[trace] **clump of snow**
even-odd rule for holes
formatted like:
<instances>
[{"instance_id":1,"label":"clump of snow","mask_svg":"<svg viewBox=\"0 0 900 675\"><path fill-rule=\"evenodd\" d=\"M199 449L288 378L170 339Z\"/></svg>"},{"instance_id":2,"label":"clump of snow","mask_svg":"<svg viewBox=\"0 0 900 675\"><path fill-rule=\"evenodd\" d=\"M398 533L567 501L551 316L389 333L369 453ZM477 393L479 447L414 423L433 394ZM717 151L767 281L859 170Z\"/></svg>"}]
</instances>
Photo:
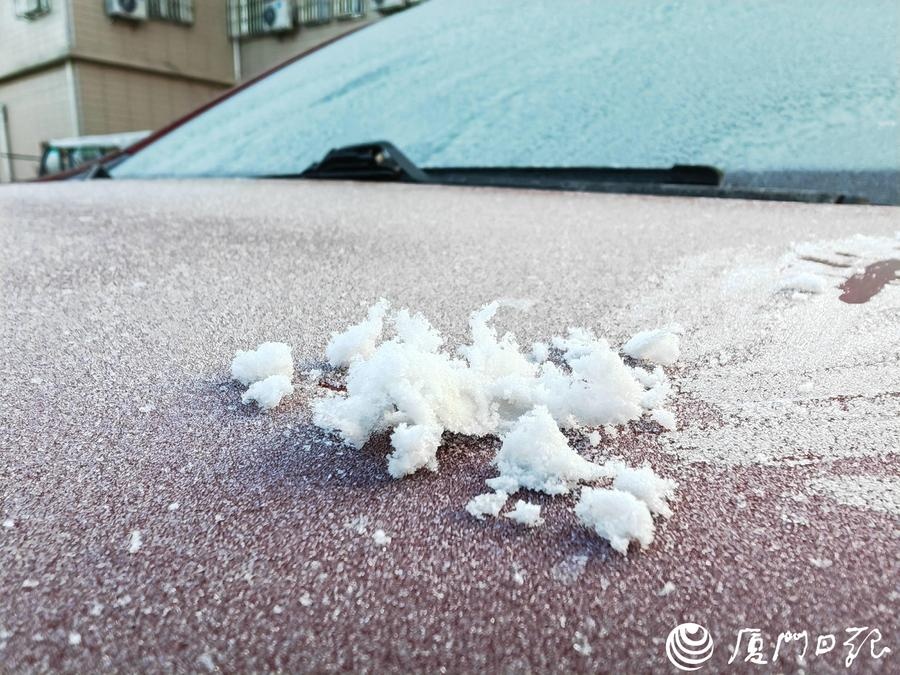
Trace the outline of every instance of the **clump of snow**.
<instances>
[{"instance_id":1,"label":"clump of snow","mask_svg":"<svg viewBox=\"0 0 900 675\"><path fill-rule=\"evenodd\" d=\"M384 326L384 317L390 306L386 299L381 299L369 309L366 319L341 333L334 333L326 348L326 356L330 364L335 367L346 367L356 358L368 358L372 355L381 339Z\"/></svg>"},{"instance_id":2,"label":"clump of snow","mask_svg":"<svg viewBox=\"0 0 900 675\"><path fill-rule=\"evenodd\" d=\"M583 488L578 502L575 507L575 513L584 525L593 528L599 536L609 541L613 549L626 556L630 540L636 540L643 547L650 546L654 537L654 526L651 514L646 504L630 493L615 489Z\"/></svg>"},{"instance_id":3,"label":"clump of snow","mask_svg":"<svg viewBox=\"0 0 900 675\"><path fill-rule=\"evenodd\" d=\"M359 448L375 433L393 430L391 438L394 451L389 460L390 475L400 477L422 468L436 470L441 433L445 430L468 435L499 435L512 428L520 418L541 405L555 426L570 427L624 423L638 418L646 411L659 407L670 391L664 373L629 367L607 342L585 329L571 328L565 338L555 337L552 343L564 354L562 365L547 361L539 364L521 351L512 333L500 336L490 324L500 306L496 301L473 313L469 321L471 341L453 351L443 348L443 339L422 315L402 310L389 317L395 333L391 339L379 343L388 304L383 300L374 306L364 322L333 338L332 344L349 345L351 333L366 348L355 349L353 357L333 360L349 364L345 394L332 393L314 402L314 422L321 428L338 432L347 443Z\"/></svg>"},{"instance_id":4,"label":"clump of snow","mask_svg":"<svg viewBox=\"0 0 900 675\"><path fill-rule=\"evenodd\" d=\"M540 516L541 506L537 504L532 504L521 500L517 500L514 509L503 515L527 527L535 527L542 524L543 520Z\"/></svg>"},{"instance_id":5,"label":"clump of snow","mask_svg":"<svg viewBox=\"0 0 900 675\"><path fill-rule=\"evenodd\" d=\"M521 487L553 494L566 494L576 483L594 481L608 474L605 468L583 458L572 448L545 406L539 405L530 412L520 417L511 430L504 438L502 445L493 461L504 478L508 479L509 492L515 492Z\"/></svg>"},{"instance_id":6,"label":"clump of snow","mask_svg":"<svg viewBox=\"0 0 900 675\"><path fill-rule=\"evenodd\" d=\"M588 440L591 446L596 447L600 445L601 439L601 435L598 430L593 430L587 434Z\"/></svg>"},{"instance_id":7,"label":"clump of snow","mask_svg":"<svg viewBox=\"0 0 900 675\"><path fill-rule=\"evenodd\" d=\"M623 352L632 358L666 366L674 365L680 356L679 335L670 329L656 329L637 333L627 341L623 347Z\"/></svg>"},{"instance_id":8,"label":"clump of snow","mask_svg":"<svg viewBox=\"0 0 900 675\"><path fill-rule=\"evenodd\" d=\"M389 545L392 539L393 538L386 534L384 530L380 529L376 529L373 533L372 537L375 545L383 547Z\"/></svg>"},{"instance_id":9,"label":"clump of snow","mask_svg":"<svg viewBox=\"0 0 900 675\"><path fill-rule=\"evenodd\" d=\"M467 512L478 520L482 520L486 514L497 518L508 498L507 492L499 491L490 493L486 493L478 495L469 501L466 507Z\"/></svg>"},{"instance_id":10,"label":"clump of snow","mask_svg":"<svg viewBox=\"0 0 900 675\"><path fill-rule=\"evenodd\" d=\"M274 375L281 375L290 379L293 375L294 367L290 346L283 343L268 342L259 345L254 351L237 351L231 365L231 371L232 379L239 381L246 386L265 379Z\"/></svg>"},{"instance_id":11,"label":"clump of snow","mask_svg":"<svg viewBox=\"0 0 900 675\"><path fill-rule=\"evenodd\" d=\"M665 429L669 431L673 431L677 429L677 423L676 416L670 411L658 408L651 411L650 415L651 419L661 425Z\"/></svg>"},{"instance_id":12,"label":"clump of snow","mask_svg":"<svg viewBox=\"0 0 900 675\"><path fill-rule=\"evenodd\" d=\"M140 549L143 543L142 534L140 530L133 530L130 535L129 545L128 552L132 554L137 553Z\"/></svg>"},{"instance_id":13,"label":"clump of snow","mask_svg":"<svg viewBox=\"0 0 900 675\"><path fill-rule=\"evenodd\" d=\"M270 376L253 383L242 396L241 401L245 404L255 401L260 409L268 410L277 406L285 396L291 395L295 391L289 376L279 374Z\"/></svg>"},{"instance_id":14,"label":"clump of snow","mask_svg":"<svg viewBox=\"0 0 900 675\"><path fill-rule=\"evenodd\" d=\"M82 639L81 634L75 631L71 631L68 635L68 644L71 646L78 646L82 643Z\"/></svg>"},{"instance_id":15,"label":"clump of snow","mask_svg":"<svg viewBox=\"0 0 900 675\"><path fill-rule=\"evenodd\" d=\"M791 290L803 293L819 294L824 292L828 287L828 280L820 275L806 272L802 272L786 276L781 281L779 287L782 290Z\"/></svg>"},{"instance_id":16,"label":"clump of snow","mask_svg":"<svg viewBox=\"0 0 900 675\"><path fill-rule=\"evenodd\" d=\"M666 518L671 516L672 512L666 501L674 495L677 483L670 479L660 478L648 465L637 469L624 467L617 470L613 485L614 489L629 493L644 503L652 514L660 515Z\"/></svg>"},{"instance_id":17,"label":"clump of snow","mask_svg":"<svg viewBox=\"0 0 900 675\"><path fill-rule=\"evenodd\" d=\"M388 471L392 477L397 478L413 473L422 467L432 471L438 471L437 452L441 442L442 428L437 425L409 425L404 422L397 426L391 436L391 442L394 452L390 455L388 463Z\"/></svg>"},{"instance_id":18,"label":"clump of snow","mask_svg":"<svg viewBox=\"0 0 900 675\"><path fill-rule=\"evenodd\" d=\"M553 495L566 494L579 485L617 476L615 490L584 488L575 513L623 554L632 538L646 546L654 539L652 513L671 514L667 502L675 483L658 478L649 468L634 470L593 463L574 451L562 430L602 426L611 438L618 434L616 426L635 420L646 414L666 428L675 429L675 417L663 407L672 390L662 366L677 362L680 342L675 328L635 334L623 350L634 358L657 365L652 370L631 366L605 340L586 328L570 327L565 336L553 336L554 360L547 343L537 342L524 352L511 333L499 334L492 322L503 303L493 302L470 314L469 341L454 348L445 346L443 338L422 315L403 309L389 313L389 302L380 299L360 323L332 336L325 353L333 367L346 368L345 391L332 391L313 402L315 425L339 434L345 442L360 449L376 433L389 432L392 449L388 457L388 473L397 479L423 469L438 471L438 452L445 431L472 436L499 436L503 441L493 460L500 474L486 481L493 491L473 497L465 508L476 519L499 516L510 495L524 488ZM531 528L541 523L541 506L520 500L506 517ZM600 436L596 429L588 435L592 445L599 445ZM265 407L271 399L246 395ZM387 536L379 530L373 536L376 542ZM384 336L386 325L393 330L387 340Z\"/></svg>"}]
</instances>

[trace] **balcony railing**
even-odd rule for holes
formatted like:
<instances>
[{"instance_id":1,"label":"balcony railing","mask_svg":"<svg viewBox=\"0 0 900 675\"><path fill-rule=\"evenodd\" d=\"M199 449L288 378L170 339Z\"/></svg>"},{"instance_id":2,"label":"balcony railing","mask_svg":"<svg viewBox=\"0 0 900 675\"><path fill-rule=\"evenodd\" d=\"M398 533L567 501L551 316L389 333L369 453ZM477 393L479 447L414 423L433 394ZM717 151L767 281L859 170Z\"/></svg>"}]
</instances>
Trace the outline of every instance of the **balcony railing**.
<instances>
[{"instance_id":1,"label":"balcony railing","mask_svg":"<svg viewBox=\"0 0 900 675\"><path fill-rule=\"evenodd\" d=\"M151 18L178 23L188 24L192 24L194 20L194 4L193 0L148 0L148 13Z\"/></svg>"}]
</instances>

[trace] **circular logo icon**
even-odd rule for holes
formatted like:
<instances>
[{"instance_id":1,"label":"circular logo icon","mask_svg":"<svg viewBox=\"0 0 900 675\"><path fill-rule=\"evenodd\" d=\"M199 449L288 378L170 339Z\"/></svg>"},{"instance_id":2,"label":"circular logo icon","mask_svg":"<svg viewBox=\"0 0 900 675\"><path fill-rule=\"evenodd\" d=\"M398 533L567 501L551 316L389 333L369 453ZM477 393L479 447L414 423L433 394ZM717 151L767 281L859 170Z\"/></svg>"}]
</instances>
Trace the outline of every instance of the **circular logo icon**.
<instances>
[{"instance_id":1,"label":"circular logo icon","mask_svg":"<svg viewBox=\"0 0 900 675\"><path fill-rule=\"evenodd\" d=\"M712 657L714 646L713 641L707 629L699 624L688 622L677 626L670 632L666 641L666 653L669 660L676 668L686 671L692 671L697 670Z\"/></svg>"}]
</instances>

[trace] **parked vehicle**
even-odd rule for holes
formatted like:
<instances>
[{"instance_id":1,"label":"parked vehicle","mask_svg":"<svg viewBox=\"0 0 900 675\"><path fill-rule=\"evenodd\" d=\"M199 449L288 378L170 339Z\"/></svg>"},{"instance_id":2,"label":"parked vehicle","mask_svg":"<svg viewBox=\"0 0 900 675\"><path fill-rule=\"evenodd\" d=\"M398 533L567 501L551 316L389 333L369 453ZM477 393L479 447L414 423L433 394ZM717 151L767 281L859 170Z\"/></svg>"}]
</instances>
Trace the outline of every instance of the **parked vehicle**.
<instances>
[{"instance_id":1,"label":"parked vehicle","mask_svg":"<svg viewBox=\"0 0 900 675\"><path fill-rule=\"evenodd\" d=\"M150 130L125 133L82 136L49 140L45 145L42 154L39 167L39 176L46 176L69 171L85 164L89 164L107 155L124 149L144 139L150 135Z\"/></svg>"},{"instance_id":2,"label":"parked vehicle","mask_svg":"<svg viewBox=\"0 0 900 675\"><path fill-rule=\"evenodd\" d=\"M896 672L900 402L900 260L898 15L892 2L636 2L431 0L304 55L113 155L47 181L0 188L0 365L0 655L4 671L127 672L726 672L759 665L781 672ZM266 350L280 355L277 374L257 357Z\"/></svg>"}]
</instances>

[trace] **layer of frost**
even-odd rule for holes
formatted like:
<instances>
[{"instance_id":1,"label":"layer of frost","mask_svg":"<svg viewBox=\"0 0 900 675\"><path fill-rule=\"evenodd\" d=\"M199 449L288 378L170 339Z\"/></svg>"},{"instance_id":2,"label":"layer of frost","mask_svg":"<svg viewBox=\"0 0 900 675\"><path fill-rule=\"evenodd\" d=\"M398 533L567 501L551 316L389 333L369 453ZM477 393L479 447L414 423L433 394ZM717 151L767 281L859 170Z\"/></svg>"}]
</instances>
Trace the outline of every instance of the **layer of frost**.
<instances>
[{"instance_id":1,"label":"layer of frost","mask_svg":"<svg viewBox=\"0 0 900 675\"><path fill-rule=\"evenodd\" d=\"M823 293L828 287L828 280L821 275L805 272L788 275L780 281L780 289L785 290L792 290L805 293L818 294Z\"/></svg>"},{"instance_id":2,"label":"layer of frost","mask_svg":"<svg viewBox=\"0 0 900 675\"><path fill-rule=\"evenodd\" d=\"M536 406L532 411L520 417L511 430L504 438L501 447L493 461L505 481L504 488L511 493L522 487L551 494L564 494L580 482L594 481L606 475L606 469L583 458L572 448L545 406Z\"/></svg>"},{"instance_id":3,"label":"layer of frost","mask_svg":"<svg viewBox=\"0 0 900 675\"><path fill-rule=\"evenodd\" d=\"M231 365L232 379L239 381L246 386L275 375L281 375L290 379L293 375L294 367L290 346L283 343L268 342L259 345L254 351L237 351Z\"/></svg>"},{"instance_id":4,"label":"layer of frost","mask_svg":"<svg viewBox=\"0 0 900 675\"><path fill-rule=\"evenodd\" d=\"M578 502L575 507L575 513L581 522L592 529L601 537L609 541L613 549L626 556L629 544L633 540L637 541L641 547L647 547L652 543L654 536L654 526L651 513L646 504L630 493L615 489L583 488Z\"/></svg>"},{"instance_id":5,"label":"layer of frost","mask_svg":"<svg viewBox=\"0 0 900 675\"><path fill-rule=\"evenodd\" d=\"M536 527L544 522L540 515L541 511L541 506L537 504L532 504L521 500L517 500L515 507L504 515L508 518L527 527Z\"/></svg>"},{"instance_id":6,"label":"layer of frost","mask_svg":"<svg viewBox=\"0 0 900 675\"><path fill-rule=\"evenodd\" d=\"M335 367L344 367L349 365L354 358L367 358L371 356L382 336L384 318L390 304L385 300L381 299L369 309L366 319L343 332L333 334L326 348L326 356L330 364Z\"/></svg>"},{"instance_id":7,"label":"layer of frost","mask_svg":"<svg viewBox=\"0 0 900 675\"><path fill-rule=\"evenodd\" d=\"M247 404L254 400L261 409L268 410L277 406L285 396L291 395L294 391L290 376L280 374L271 376L253 383L242 396L242 403Z\"/></svg>"},{"instance_id":8,"label":"layer of frost","mask_svg":"<svg viewBox=\"0 0 900 675\"><path fill-rule=\"evenodd\" d=\"M670 391L663 372L653 373L628 366L608 342L586 329L572 328L565 337L553 338L553 344L563 355L562 362L535 363L535 355L523 353L512 334L499 335L491 323L500 305L494 302L473 313L469 321L471 341L452 350L443 346L443 339L423 315L401 310L388 317L386 300L373 305L364 321L331 339L328 356L332 363L348 365L346 395L333 393L314 402L314 423L322 428L335 431L349 444L360 448L373 434L392 430L389 472L397 478L422 468L437 469L437 451L443 431L479 436L499 435L511 430L519 418L540 407L556 426L568 427L622 424L639 418L643 413L659 406ZM545 483L557 491L577 478L530 478L523 472L524 485ZM393 337L381 342L385 320L393 324Z\"/></svg>"},{"instance_id":9,"label":"layer of frost","mask_svg":"<svg viewBox=\"0 0 900 675\"><path fill-rule=\"evenodd\" d=\"M624 353L636 359L666 366L672 365L677 362L680 354L679 337L675 332L667 329L656 329L637 333L622 346Z\"/></svg>"}]
</instances>

